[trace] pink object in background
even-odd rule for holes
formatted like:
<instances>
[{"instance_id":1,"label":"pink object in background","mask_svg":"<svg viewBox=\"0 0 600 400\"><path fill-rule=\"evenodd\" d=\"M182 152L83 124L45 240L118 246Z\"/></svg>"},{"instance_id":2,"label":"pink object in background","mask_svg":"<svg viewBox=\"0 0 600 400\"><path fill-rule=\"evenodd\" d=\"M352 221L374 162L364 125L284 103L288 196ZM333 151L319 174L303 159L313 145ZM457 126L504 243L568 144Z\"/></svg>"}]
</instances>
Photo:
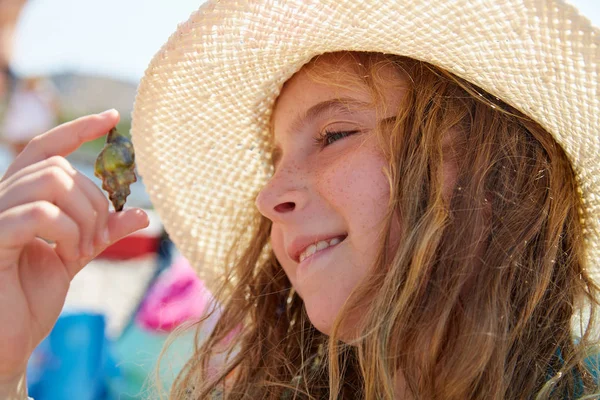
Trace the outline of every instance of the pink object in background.
<instances>
[{"instance_id":1,"label":"pink object in background","mask_svg":"<svg viewBox=\"0 0 600 400\"><path fill-rule=\"evenodd\" d=\"M189 320L198 319L204 315L212 299L211 294L205 286L203 281L199 279L187 260L182 256L177 256L173 263L156 281L149 290L141 306L136 318L139 325L146 329L154 331L171 331L180 324Z\"/></svg>"}]
</instances>

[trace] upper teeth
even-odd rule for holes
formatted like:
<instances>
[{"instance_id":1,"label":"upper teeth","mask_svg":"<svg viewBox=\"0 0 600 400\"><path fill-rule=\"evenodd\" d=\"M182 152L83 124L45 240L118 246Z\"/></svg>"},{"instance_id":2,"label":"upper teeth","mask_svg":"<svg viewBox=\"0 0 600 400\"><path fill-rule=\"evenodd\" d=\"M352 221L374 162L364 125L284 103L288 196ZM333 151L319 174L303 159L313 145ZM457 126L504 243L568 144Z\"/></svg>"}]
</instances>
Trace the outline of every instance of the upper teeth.
<instances>
[{"instance_id":1,"label":"upper teeth","mask_svg":"<svg viewBox=\"0 0 600 400\"><path fill-rule=\"evenodd\" d=\"M299 262L300 262L316 253L316 252L337 244L341 242L340 238L334 238L326 242L323 240L309 246L300 254L299 258Z\"/></svg>"}]
</instances>

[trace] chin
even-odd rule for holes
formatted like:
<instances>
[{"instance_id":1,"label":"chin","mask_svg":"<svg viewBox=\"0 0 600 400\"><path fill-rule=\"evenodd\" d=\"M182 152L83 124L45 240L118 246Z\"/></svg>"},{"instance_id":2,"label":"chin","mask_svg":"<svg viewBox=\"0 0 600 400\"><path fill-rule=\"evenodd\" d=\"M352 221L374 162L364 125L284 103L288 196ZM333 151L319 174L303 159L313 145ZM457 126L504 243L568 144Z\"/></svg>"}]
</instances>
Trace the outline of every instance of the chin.
<instances>
[{"instance_id":1,"label":"chin","mask_svg":"<svg viewBox=\"0 0 600 400\"><path fill-rule=\"evenodd\" d=\"M330 336L332 331L336 316L332 314L325 313L323 309L312 310L307 307L307 314L310 321L315 328L319 331L325 335ZM347 330L343 326L347 324L342 323L337 332L337 339L342 341L347 342L348 337Z\"/></svg>"},{"instance_id":2,"label":"chin","mask_svg":"<svg viewBox=\"0 0 600 400\"><path fill-rule=\"evenodd\" d=\"M317 304L313 304L313 307L309 307L309 305L305 303L308 317L313 326L319 331L327 336L331 336L336 316L333 312L329 312L321 307ZM351 345L360 335L358 330L361 322L360 317L356 316L343 321L337 331L336 339Z\"/></svg>"},{"instance_id":3,"label":"chin","mask_svg":"<svg viewBox=\"0 0 600 400\"><path fill-rule=\"evenodd\" d=\"M330 315L323 307L319 307L319 304L308 305L305 301L305 305L308 317L313 326L319 331L324 334L329 336L331 332L334 322L335 316Z\"/></svg>"}]
</instances>

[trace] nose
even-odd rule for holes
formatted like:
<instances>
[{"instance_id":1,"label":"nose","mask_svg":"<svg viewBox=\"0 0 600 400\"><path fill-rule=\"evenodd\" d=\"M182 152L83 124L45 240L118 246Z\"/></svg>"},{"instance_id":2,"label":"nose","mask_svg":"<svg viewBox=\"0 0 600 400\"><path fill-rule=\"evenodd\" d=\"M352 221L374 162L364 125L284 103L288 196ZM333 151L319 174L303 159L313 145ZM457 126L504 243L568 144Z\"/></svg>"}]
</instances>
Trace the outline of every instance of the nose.
<instances>
[{"instance_id":1,"label":"nose","mask_svg":"<svg viewBox=\"0 0 600 400\"><path fill-rule=\"evenodd\" d=\"M262 188L257 197L255 202L259 212L267 218L274 222L280 222L285 219L295 215L307 205L309 196L307 184L306 170L295 165L284 165L280 163L279 167L267 184Z\"/></svg>"}]
</instances>

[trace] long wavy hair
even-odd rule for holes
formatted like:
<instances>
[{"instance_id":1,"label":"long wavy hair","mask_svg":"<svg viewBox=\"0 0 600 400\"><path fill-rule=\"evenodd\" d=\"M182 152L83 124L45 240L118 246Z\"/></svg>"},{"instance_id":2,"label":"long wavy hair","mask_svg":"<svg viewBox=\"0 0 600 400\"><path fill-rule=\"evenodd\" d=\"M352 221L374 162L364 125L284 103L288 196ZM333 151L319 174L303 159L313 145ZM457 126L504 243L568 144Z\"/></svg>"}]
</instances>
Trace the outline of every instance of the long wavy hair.
<instances>
[{"instance_id":1,"label":"long wavy hair","mask_svg":"<svg viewBox=\"0 0 600 400\"><path fill-rule=\"evenodd\" d=\"M389 54L347 52L341 56L353 58L354 71L346 77L348 86L359 81L371 90L378 107L383 108L382 87L391 84L379 75L383 66L393 66L406 78L403 83L406 94L394 120L375 132L387 159L390 196L386 221L382 229L379 253L372 273L350 294L329 336L320 333L309 320L301 298L295 292L269 246L271 222L256 211L251 223L240 226L240 238L250 232L254 240L245 248L232 249L221 287L215 293L219 318L207 339L197 336L193 352L170 389L170 399L393 399L398 374L402 374L408 399L548 399L583 398L597 389L594 366L588 360L593 348L598 288L586 270L580 197L574 172L563 150L539 124L474 85L430 64ZM455 131L453 142L457 175L450 197L444 194L443 162L449 155L443 147L443 138ZM344 317L361 308L360 336L350 342L342 342L337 335ZM312 76L326 82L330 77L319 73L317 58L310 63ZM390 231L395 220L399 220L399 244L391 242ZM181 332L203 325L201 320L181 327ZM573 322L582 309L585 314L576 327Z\"/></svg>"}]
</instances>

